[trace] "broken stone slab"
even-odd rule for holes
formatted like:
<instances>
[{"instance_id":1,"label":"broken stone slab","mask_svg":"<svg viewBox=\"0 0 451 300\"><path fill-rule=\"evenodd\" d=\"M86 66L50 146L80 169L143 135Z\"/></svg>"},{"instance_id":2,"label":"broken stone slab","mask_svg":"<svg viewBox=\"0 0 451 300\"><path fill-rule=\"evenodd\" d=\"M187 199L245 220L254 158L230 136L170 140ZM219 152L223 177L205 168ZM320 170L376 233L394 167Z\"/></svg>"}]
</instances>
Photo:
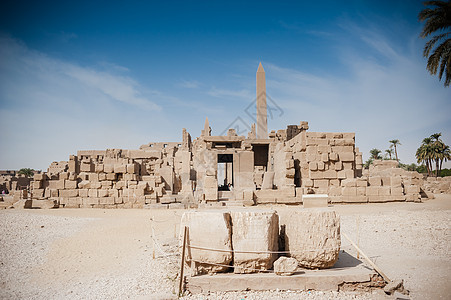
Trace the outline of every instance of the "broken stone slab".
<instances>
[{"instance_id":1,"label":"broken stone slab","mask_svg":"<svg viewBox=\"0 0 451 300\"><path fill-rule=\"evenodd\" d=\"M241 253L240 251L247 251L251 252L255 251L270 252L278 251L279 218L276 212L271 210L253 210L248 209L244 210L231 210L232 230L232 243L234 251L238 251L234 253L234 273L254 273L261 269L263 271L271 269L274 261L277 257L277 253Z\"/></svg>"},{"instance_id":2,"label":"broken stone slab","mask_svg":"<svg viewBox=\"0 0 451 300\"><path fill-rule=\"evenodd\" d=\"M58 208L59 207L58 202L57 200L45 199L41 200L33 200L32 205L33 208L46 209Z\"/></svg>"},{"instance_id":3,"label":"broken stone slab","mask_svg":"<svg viewBox=\"0 0 451 300\"><path fill-rule=\"evenodd\" d=\"M341 243L340 234L340 220L339 216L335 211L325 208L310 208L308 209L302 209L294 210L284 218L282 226L285 225L285 250L290 251L291 257L295 257L300 267L313 269L318 268L329 268L333 266L338 258Z\"/></svg>"},{"instance_id":4,"label":"broken stone slab","mask_svg":"<svg viewBox=\"0 0 451 300\"><path fill-rule=\"evenodd\" d=\"M293 275L296 271L298 267L298 262L295 258L282 256L274 262L274 272L276 275L287 276Z\"/></svg>"},{"instance_id":5,"label":"broken stone slab","mask_svg":"<svg viewBox=\"0 0 451 300\"><path fill-rule=\"evenodd\" d=\"M32 202L34 201L27 199L22 199L20 200L19 200L12 205L14 209L28 209L32 208Z\"/></svg>"},{"instance_id":6,"label":"broken stone slab","mask_svg":"<svg viewBox=\"0 0 451 300\"><path fill-rule=\"evenodd\" d=\"M262 184L261 189L273 189L274 177L275 173L269 171L264 173L263 180Z\"/></svg>"},{"instance_id":7,"label":"broken stone slab","mask_svg":"<svg viewBox=\"0 0 451 300\"><path fill-rule=\"evenodd\" d=\"M185 225L189 228L188 233L188 245L186 252L185 260L187 264L191 269L191 275L208 274L223 272L228 270L233 258L231 233L232 229L230 212L225 211L211 210L209 211L194 211L186 212L182 215L180 237L180 246L183 242L184 230ZM215 251L192 248L188 246L195 246L212 249L218 249L222 251Z\"/></svg>"}]
</instances>

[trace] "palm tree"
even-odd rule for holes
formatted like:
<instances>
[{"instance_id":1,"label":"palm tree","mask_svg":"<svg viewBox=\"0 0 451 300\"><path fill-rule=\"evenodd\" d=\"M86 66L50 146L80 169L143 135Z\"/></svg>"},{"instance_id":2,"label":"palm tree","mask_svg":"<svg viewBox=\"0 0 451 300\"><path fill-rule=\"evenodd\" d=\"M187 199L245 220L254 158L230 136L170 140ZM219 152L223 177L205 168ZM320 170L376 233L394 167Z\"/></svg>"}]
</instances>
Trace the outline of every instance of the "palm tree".
<instances>
[{"instance_id":1,"label":"palm tree","mask_svg":"<svg viewBox=\"0 0 451 300\"><path fill-rule=\"evenodd\" d=\"M381 150L375 148L370 150L371 158L374 159L382 159L382 158L380 154L381 154Z\"/></svg>"},{"instance_id":2,"label":"palm tree","mask_svg":"<svg viewBox=\"0 0 451 300\"><path fill-rule=\"evenodd\" d=\"M395 140L390 140L389 143L393 144L389 146L394 148L396 160L399 162L398 156L397 153L397 145L401 145L400 141L397 139L393 139Z\"/></svg>"},{"instance_id":3,"label":"palm tree","mask_svg":"<svg viewBox=\"0 0 451 300\"><path fill-rule=\"evenodd\" d=\"M436 167L436 177L438 177L439 173L440 157L441 153L443 150L443 145L444 145L440 137L441 137L441 133L435 133L430 136L432 143L431 141L432 151L432 155L431 159L435 161Z\"/></svg>"},{"instance_id":4,"label":"palm tree","mask_svg":"<svg viewBox=\"0 0 451 300\"><path fill-rule=\"evenodd\" d=\"M417 150L416 153L417 162L419 163L423 162L426 166L428 176L430 176L432 172L432 160L433 154L432 143L432 139L430 138L424 138L420 146Z\"/></svg>"},{"instance_id":5,"label":"palm tree","mask_svg":"<svg viewBox=\"0 0 451 300\"><path fill-rule=\"evenodd\" d=\"M392 149L389 149L385 150L385 151L387 155L388 155L390 160L392 159L393 150Z\"/></svg>"},{"instance_id":6,"label":"palm tree","mask_svg":"<svg viewBox=\"0 0 451 300\"><path fill-rule=\"evenodd\" d=\"M427 69L431 75L435 75L439 70L439 80L442 79L443 74L445 74L445 79L444 84L446 87L450 85L451 81L451 1L427 1L423 3L426 6L435 6L432 8L425 8L418 14L419 21L426 21L423 29L420 35L423 39L432 34L432 37L426 44L423 51L423 56L428 58Z\"/></svg>"},{"instance_id":7,"label":"palm tree","mask_svg":"<svg viewBox=\"0 0 451 300\"><path fill-rule=\"evenodd\" d=\"M30 168L23 168L18 171L19 176L21 174L27 177L32 177L34 174L34 170Z\"/></svg>"},{"instance_id":8,"label":"palm tree","mask_svg":"<svg viewBox=\"0 0 451 300\"><path fill-rule=\"evenodd\" d=\"M439 170L440 174L441 172L442 168L442 164L444 160L445 162L451 159L451 155L450 148L448 145L443 144L442 150L438 157L440 161Z\"/></svg>"}]
</instances>

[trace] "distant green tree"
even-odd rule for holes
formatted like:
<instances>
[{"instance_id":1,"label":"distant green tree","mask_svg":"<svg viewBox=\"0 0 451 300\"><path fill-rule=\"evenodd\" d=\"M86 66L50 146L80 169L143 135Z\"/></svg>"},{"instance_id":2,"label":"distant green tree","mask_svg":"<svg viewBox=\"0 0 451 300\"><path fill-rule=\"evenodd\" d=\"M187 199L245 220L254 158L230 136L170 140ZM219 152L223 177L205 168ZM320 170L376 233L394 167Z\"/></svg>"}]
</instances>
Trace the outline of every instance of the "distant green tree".
<instances>
[{"instance_id":1,"label":"distant green tree","mask_svg":"<svg viewBox=\"0 0 451 300\"><path fill-rule=\"evenodd\" d=\"M20 174L25 176L28 177L32 177L34 174L34 170L30 168L23 168L18 171L19 176Z\"/></svg>"},{"instance_id":2,"label":"distant green tree","mask_svg":"<svg viewBox=\"0 0 451 300\"><path fill-rule=\"evenodd\" d=\"M417 162L419 163L423 162L425 164L427 171L429 177L432 173L432 168L433 154L432 139L430 138L424 138L421 145L420 146L417 150L416 153Z\"/></svg>"},{"instance_id":3,"label":"distant green tree","mask_svg":"<svg viewBox=\"0 0 451 300\"><path fill-rule=\"evenodd\" d=\"M422 3L426 6L433 6L433 8L428 7L424 9L419 13L418 17L421 22L425 21L423 29L420 35L422 38L426 38L431 35L432 37L426 44L423 51L423 56L428 58L427 65L427 69L431 75L436 75L438 70L439 81L445 75L444 87L448 87L451 82L451 1L426 1Z\"/></svg>"},{"instance_id":4,"label":"distant green tree","mask_svg":"<svg viewBox=\"0 0 451 300\"><path fill-rule=\"evenodd\" d=\"M391 143L390 147L393 148L394 148L395 156L397 161L399 162L397 151L397 146L402 144L400 142L398 139L393 139L395 140L390 140L389 143Z\"/></svg>"},{"instance_id":5,"label":"distant green tree","mask_svg":"<svg viewBox=\"0 0 451 300\"><path fill-rule=\"evenodd\" d=\"M392 159L393 151L392 149L389 149L385 150L385 151L387 158L391 160Z\"/></svg>"},{"instance_id":6,"label":"distant green tree","mask_svg":"<svg viewBox=\"0 0 451 300\"><path fill-rule=\"evenodd\" d=\"M374 148L370 150L371 157L373 160L376 159L382 159L381 152L382 151L376 148Z\"/></svg>"}]
</instances>

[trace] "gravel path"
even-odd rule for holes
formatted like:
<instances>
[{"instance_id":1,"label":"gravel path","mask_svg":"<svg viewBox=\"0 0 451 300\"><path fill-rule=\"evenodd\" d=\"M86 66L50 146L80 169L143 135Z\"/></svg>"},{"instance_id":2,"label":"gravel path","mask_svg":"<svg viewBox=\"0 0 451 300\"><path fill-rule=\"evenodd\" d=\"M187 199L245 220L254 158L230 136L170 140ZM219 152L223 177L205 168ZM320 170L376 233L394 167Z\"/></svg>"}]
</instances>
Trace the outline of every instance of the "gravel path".
<instances>
[{"instance_id":1,"label":"gravel path","mask_svg":"<svg viewBox=\"0 0 451 300\"><path fill-rule=\"evenodd\" d=\"M0 210L0 299L176 299L177 274L179 266L176 236L182 211L166 210L159 211L137 210L60 210ZM342 232L347 233L382 269L391 279L404 279L406 288L410 290L412 299L447 299L451 293L451 286L448 279L451 274L451 196L434 202L419 204L400 203L396 204L334 206L341 216ZM388 298L380 290L369 293L346 292L290 291L272 291L256 292L241 292L217 293L194 295L186 295L183 299L380 299ZM155 249L156 258L152 260L153 252L151 217L154 231L162 251ZM356 253L343 238L342 248L352 254ZM290 208L273 208L290 212ZM357 239L357 226L361 232Z\"/></svg>"}]
</instances>

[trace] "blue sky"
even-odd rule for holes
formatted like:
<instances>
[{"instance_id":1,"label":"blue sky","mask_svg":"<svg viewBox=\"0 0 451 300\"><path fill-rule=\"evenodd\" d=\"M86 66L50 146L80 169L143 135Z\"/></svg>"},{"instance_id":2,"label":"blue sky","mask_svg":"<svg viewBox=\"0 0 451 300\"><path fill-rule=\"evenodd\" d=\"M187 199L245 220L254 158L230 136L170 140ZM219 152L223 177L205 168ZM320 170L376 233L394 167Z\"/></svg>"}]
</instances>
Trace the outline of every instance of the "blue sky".
<instances>
[{"instance_id":1,"label":"blue sky","mask_svg":"<svg viewBox=\"0 0 451 300\"><path fill-rule=\"evenodd\" d=\"M1 1L0 10L0 169L17 169L26 167L45 170L52 161L66 160L78 150L115 148L136 149L141 145L153 141L180 141L183 127L194 137L199 136L207 115L214 134L219 135L230 126L245 128L253 122L249 108L255 97L255 74L260 60L266 70L267 90L274 113L269 116L269 129L276 130L307 120L311 131L340 132L356 132L356 143L367 159L371 148L388 149L390 139L400 139L399 157L405 163L415 162L414 154L422 139L436 132L442 132L444 142L451 145L451 90L427 73L422 55L423 40L418 37L421 27L417 20L418 13L423 7L421 1L394 1L284 1L280 3L233 1L200 1L193 3L185 1L79 1L71 3L64 1Z\"/></svg>"}]
</instances>

